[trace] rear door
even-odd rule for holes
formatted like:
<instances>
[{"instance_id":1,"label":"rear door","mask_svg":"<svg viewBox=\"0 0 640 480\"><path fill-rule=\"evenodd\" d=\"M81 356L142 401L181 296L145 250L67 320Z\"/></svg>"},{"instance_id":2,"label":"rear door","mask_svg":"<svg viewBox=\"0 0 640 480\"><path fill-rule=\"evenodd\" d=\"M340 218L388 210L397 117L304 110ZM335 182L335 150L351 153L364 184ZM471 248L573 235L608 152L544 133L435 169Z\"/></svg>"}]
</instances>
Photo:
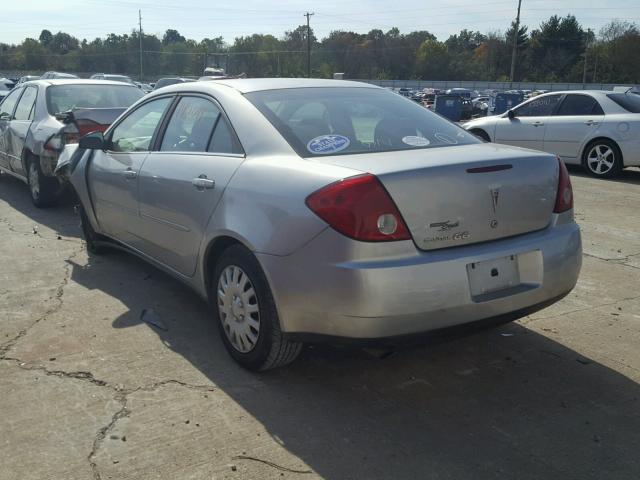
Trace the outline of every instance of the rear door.
<instances>
[{"instance_id":1,"label":"rear door","mask_svg":"<svg viewBox=\"0 0 640 480\"><path fill-rule=\"evenodd\" d=\"M207 96L185 95L180 98L160 140L158 151L151 152L145 161L139 176L139 206L141 219L139 236L144 240L140 248L144 252L183 275L191 276L195 271L199 249L206 225L233 174L245 158L236 136L220 106Z\"/></svg>"},{"instance_id":2,"label":"rear door","mask_svg":"<svg viewBox=\"0 0 640 480\"><path fill-rule=\"evenodd\" d=\"M580 163L581 148L589 138L593 138L604 118L604 112L595 98L587 94L575 93L577 94L567 94L553 116L547 120L547 128L545 132L544 147L545 151L556 154L569 163Z\"/></svg>"},{"instance_id":3,"label":"rear door","mask_svg":"<svg viewBox=\"0 0 640 480\"><path fill-rule=\"evenodd\" d=\"M89 173L90 194L93 201L97 220L102 231L116 239L135 247L140 243L135 231L139 230L138 197L138 175L141 167L150 150L162 119L173 99L171 95L149 101L139 106L122 119L113 129L108 137L109 147L107 151L98 150L94 152Z\"/></svg>"},{"instance_id":4,"label":"rear door","mask_svg":"<svg viewBox=\"0 0 640 480\"><path fill-rule=\"evenodd\" d=\"M8 94L0 105L0 167L10 170L9 152L11 147L10 138L10 125L16 105L22 92L21 88L14 90Z\"/></svg>"},{"instance_id":5,"label":"rear door","mask_svg":"<svg viewBox=\"0 0 640 480\"><path fill-rule=\"evenodd\" d=\"M15 110L13 119L10 123L9 132L10 140L7 154L10 166L13 171L18 173L25 174L22 170L22 155L28 133L34 118L35 106L38 90L36 86L30 86L25 88Z\"/></svg>"},{"instance_id":6,"label":"rear door","mask_svg":"<svg viewBox=\"0 0 640 480\"><path fill-rule=\"evenodd\" d=\"M505 115L496 121L495 142L521 147L542 150L544 145L545 131L547 127L547 122L557 107L562 95L558 94L539 96L517 107L513 111L516 116L512 119Z\"/></svg>"}]
</instances>

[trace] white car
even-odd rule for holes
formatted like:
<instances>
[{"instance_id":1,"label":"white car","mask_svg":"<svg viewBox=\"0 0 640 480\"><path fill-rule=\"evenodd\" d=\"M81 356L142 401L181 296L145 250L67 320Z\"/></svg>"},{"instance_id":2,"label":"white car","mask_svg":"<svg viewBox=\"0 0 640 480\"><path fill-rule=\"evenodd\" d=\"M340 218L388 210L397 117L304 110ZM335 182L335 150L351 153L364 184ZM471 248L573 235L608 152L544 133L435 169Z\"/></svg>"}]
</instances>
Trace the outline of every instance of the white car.
<instances>
[{"instance_id":1,"label":"white car","mask_svg":"<svg viewBox=\"0 0 640 480\"><path fill-rule=\"evenodd\" d=\"M568 91L548 93L534 97L501 115L477 119L464 124L464 128L486 141L546 151L558 155L565 163L582 165L589 173L597 177L614 177L625 167L640 165L640 95L632 93L620 93L608 91Z\"/></svg>"}]
</instances>

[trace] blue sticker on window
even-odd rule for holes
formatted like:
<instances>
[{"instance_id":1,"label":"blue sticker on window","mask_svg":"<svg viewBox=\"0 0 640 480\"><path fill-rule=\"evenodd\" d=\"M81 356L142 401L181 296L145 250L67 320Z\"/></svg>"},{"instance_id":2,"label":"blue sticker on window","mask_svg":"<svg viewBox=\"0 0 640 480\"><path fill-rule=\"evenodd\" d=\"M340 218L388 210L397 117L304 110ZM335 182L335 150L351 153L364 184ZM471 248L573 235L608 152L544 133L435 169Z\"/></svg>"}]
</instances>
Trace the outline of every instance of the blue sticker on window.
<instances>
[{"instance_id":1,"label":"blue sticker on window","mask_svg":"<svg viewBox=\"0 0 640 480\"><path fill-rule=\"evenodd\" d=\"M350 139L341 135L323 135L315 138L308 142L307 147L308 151L314 154L321 154L325 155L339 152L350 146Z\"/></svg>"}]
</instances>

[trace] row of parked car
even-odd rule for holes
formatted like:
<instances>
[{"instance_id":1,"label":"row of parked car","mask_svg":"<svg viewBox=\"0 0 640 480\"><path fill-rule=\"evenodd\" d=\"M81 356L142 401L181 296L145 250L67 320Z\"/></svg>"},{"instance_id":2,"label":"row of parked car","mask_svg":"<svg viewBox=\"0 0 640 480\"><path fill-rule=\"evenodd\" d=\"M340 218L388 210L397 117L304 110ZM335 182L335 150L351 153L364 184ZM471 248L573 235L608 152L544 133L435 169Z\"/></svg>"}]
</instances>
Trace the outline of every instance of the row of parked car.
<instances>
[{"instance_id":1,"label":"row of parked car","mask_svg":"<svg viewBox=\"0 0 640 480\"><path fill-rule=\"evenodd\" d=\"M102 80L106 80L127 83L135 85L145 93L173 84L191 82L199 80L217 79L222 78L225 74L207 75L198 78L182 77L164 77L159 79L155 82L147 83L134 81L130 76L117 74L96 73L90 76L89 79ZM41 79L45 80L56 79L75 79L80 78L73 74L53 71L49 71L39 76L29 75L14 79L6 78L0 78L0 101L15 87L29 81Z\"/></svg>"}]
</instances>

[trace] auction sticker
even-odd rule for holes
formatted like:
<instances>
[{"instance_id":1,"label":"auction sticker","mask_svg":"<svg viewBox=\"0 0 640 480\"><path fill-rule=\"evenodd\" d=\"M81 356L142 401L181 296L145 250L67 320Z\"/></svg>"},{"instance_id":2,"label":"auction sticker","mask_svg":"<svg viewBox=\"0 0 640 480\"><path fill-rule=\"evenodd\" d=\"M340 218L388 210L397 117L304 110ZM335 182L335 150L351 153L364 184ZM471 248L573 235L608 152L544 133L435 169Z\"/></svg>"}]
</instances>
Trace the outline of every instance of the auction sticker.
<instances>
[{"instance_id":1,"label":"auction sticker","mask_svg":"<svg viewBox=\"0 0 640 480\"><path fill-rule=\"evenodd\" d=\"M429 140L423 137L415 136L406 136L402 138L402 142L408 145L417 147L421 147L426 146L430 144Z\"/></svg>"},{"instance_id":2,"label":"auction sticker","mask_svg":"<svg viewBox=\"0 0 640 480\"><path fill-rule=\"evenodd\" d=\"M307 147L308 151L314 154L326 155L339 152L350 146L350 140L346 136L332 134L330 135L324 135L316 137L308 142Z\"/></svg>"}]
</instances>

